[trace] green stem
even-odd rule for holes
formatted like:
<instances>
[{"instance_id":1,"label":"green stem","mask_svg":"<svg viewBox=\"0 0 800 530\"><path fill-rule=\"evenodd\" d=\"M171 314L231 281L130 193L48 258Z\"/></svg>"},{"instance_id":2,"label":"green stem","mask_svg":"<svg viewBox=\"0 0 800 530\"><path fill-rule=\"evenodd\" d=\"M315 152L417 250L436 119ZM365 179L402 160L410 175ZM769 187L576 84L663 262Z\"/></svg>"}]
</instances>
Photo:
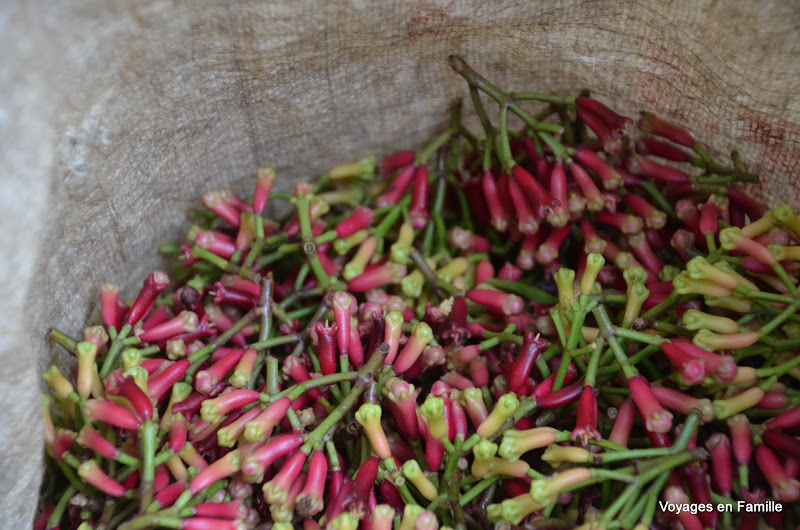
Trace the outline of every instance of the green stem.
<instances>
[{"instance_id":1,"label":"green stem","mask_svg":"<svg viewBox=\"0 0 800 530\"><path fill-rule=\"evenodd\" d=\"M750 290L742 285L740 285L733 291L751 300L761 300L769 302L774 302L789 305L798 302L796 298L789 296L774 293Z\"/></svg>"},{"instance_id":2,"label":"green stem","mask_svg":"<svg viewBox=\"0 0 800 530\"><path fill-rule=\"evenodd\" d=\"M633 449L596 455L601 459L603 464L625 460L666 456L672 453L672 448L646 448L644 449Z\"/></svg>"},{"instance_id":3,"label":"green stem","mask_svg":"<svg viewBox=\"0 0 800 530\"><path fill-rule=\"evenodd\" d=\"M604 513L600 523L602 528L608 528L610 523L616 515L627 503L632 502L641 487L637 482L632 484L628 485L622 493Z\"/></svg>"},{"instance_id":4,"label":"green stem","mask_svg":"<svg viewBox=\"0 0 800 530\"><path fill-rule=\"evenodd\" d=\"M413 248L410 253L410 257L419 270L422 272L428 284L434 289L439 292L441 297L457 295L458 291L453 285L440 279L436 274L427 264L424 258L417 249Z\"/></svg>"},{"instance_id":5,"label":"green stem","mask_svg":"<svg viewBox=\"0 0 800 530\"><path fill-rule=\"evenodd\" d=\"M777 366L761 368L756 370L756 376L759 378L764 378L773 376L777 376L779 377L785 374L790 370L800 365L800 354L787 361Z\"/></svg>"},{"instance_id":6,"label":"green stem","mask_svg":"<svg viewBox=\"0 0 800 530\"><path fill-rule=\"evenodd\" d=\"M701 421L702 413L697 409L692 409L687 416L680 434L675 440L672 448L675 453L686 450L692 437L696 431Z\"/></svg>"},{"instance_id":7,"label":"green stem","mask_svg":"<svg viewBox=\"0 0 800 530\"><path fill-rule=\"evenodd\" d=\"M652 329L669 335L676 335L681 336L692 337L695 332L679 326L665 322L661 321L657 321L652 324Z\"/></svg>"},{"instance_id":8,"label":"green stem","mask_svg":"<svg viewBox=\"0 0 800 530\"><path fill-rule=\"evenodd\" d=\"M294 287L294 291L301 289L306 280L307 276L310 271L310 266L308 262L305 262L301 267L299 271L295 280Z\"/></svg>"},{"instance_id":9,"label":"green stem","mask_svg":"<svg viewBox=\"0 0 800 530\"><path fill-rule=\"evenodd\" d=\"M141 344L141 340L139 337L133 336L135 337L129 337L126 339L122 341L123 348L124 347L130 347L135 346Z\"/></svg>"},{"instance_id":10,"label":"green stem","mask_svg":"<svg viewBox=\"0 0 800 530\"><path fill-rule=\"evenodd\" d=\"M297 210L303 244L303 250L310 266L318 282L321 287L326 287L331 283L331 279L323 267L317 254L317 244L312 232L310 214L310 202L309 197L305 195L297 197L295 206Z\"/></svg>"},{"instance_id":11,"label":"green stem","mask_svg":"<svg viewBox=\"0 0 800 530\"><path fill-rule=\"evenodd\" d=\"M395 224L403 214L403 210L402 205L405 200L406 203L410 202L410 195L407 195L401 202L391 208L388 213L381 222L376 227L372 229L372 235L381 238L385 237L388 232Z\"/></svg>"},{"instance_id":12,"label":"green stem","mask_svg":"<svg viewBox=\"0 0 800 530\"><path fill-rule=\"evenodd\" d=\"M271 331L272 319L273 292L274 280L271 270L262 281L258 304L261 309L261 325L258 337L258 342L263 342L267 340Z\"/></svg>"},{"instance_id":13,"label":"green stem","mask_svg":"<svg viewBox=\"0 0 800 530\"><path fill-rule=\"evenodd\" d=\"M606 311L604 306L598 306L593 311L596 320L602 336L609 344L614 355L626 378L630 379L637 376L638 372L635 367L631 364L626 354L620 345L615 334L615 329Z\"/></svg>"},{"instance_id":14,"label":"green stem","mask_svg":"<svg viewBox=\"0 0 800 530\"><path fill-rule=\"evenodd\" d=\"M501 476L494 476L483 479L477 483L461 496L459 503L462 507L467 505L490 486L499 480Z\"/></svg>"},{"instance_id":15,"label":"green stem","mask_svg":"<svg viewBox=\"0 0 800 530\"><path fill-rule=\"evenodd\" d=\"M373 381L389 349L388 344L382 343L372 354L366 364L357 372L352 390L339 404L320 424L317 428L306 436L304 447L310 452L311 448L319 446L331 430L335 428L345 415L356 403L371 381Z\"/></svg>"},{"instance_id":16,"label":"green stem","mask_svg":"<svg viewBox=\"0 0 800 530\"><path fill-rule=\"evenodd\" d=\"M269 199L273 199L287 201L291 201L292 197L291 193L285 192L275 192L271 191L269 195Z\"/></svg>"},{"instance_id":17,"label":"green stem","mask_svg":"<svg viewBox=\"0 0 800 530\"><path fill-rule=\"evenodd\" d=\"M650 196L656 204L656 206L670 217L674 219L677 219L676 215L672 206L656 187L652 181L644 179L642 183L642 187Z\"/></svg>"},{"instance_id":18,"label":"green stem","mask_svg":"<svg viewBox=\"0 0 800 530\"><path fill-rule=\"evenodd\" d=\"M772 268L775 273L787 288L793 297L797 298L798 294L798 291L796 286L780 263L776 261L772 264Z\"/></svg>"},{"instance_id":19,"label":"green stem","mask_svg":"<svg viewBox=\"0 0 800 530\"><path fill-rule=\"evenodd\" d=\"M666 311L670 309L681 302L689 300L695 297L695 295L681 295L676 291L672 291L665 300L644 313L639 318L646 323L653 321Z\"/></svg>"},{"instance_id":20,"label":"green stem","mask_svg":"<svg viewBox=\"0 0 800 530\"><path fill-rule=\"evenodd\" d=\"M259 396L261 401L272 403L285 396L288 396L293 401L309 390L320 387L335 384L342 382L351 382L358 376L358 372L352 372L336 373L315 378L292 386L275 394L263 393Z\"/></svg>"},{"instance_id":21,"label":"green stem","mask_svg":"<svg viewBox=\"0 0 800 530\"><path fill-rule=\"evenodd\" d=\"M196 246L192 247L192 256L206 261L225 272L259 283L260 281L260 276L248 268L235 265L223 258L206 249Z\"/></svg>"},{"instance_id":22,"label":"green stem","mask_svg":"<svg viewBox=\"0 0 800 530\"><path fill-rule=\"evenodd\" d=\"M443 485L447 484L447 499L453 514L456 527L465 527L464 521L465 517L460 502L460 489L466 465L462 467L461 463L466 464L466 460L463 460L460 451L456 454L450 454L447 470L444 476Z\"/></svg>"},{"instance_id":23,"label":"green stem","mask_svg":"<svg viewBox=\"0 0 800 530\"><path fill-rule=\"evenodd\" d=\"M152 528L158 528L177 529L181 528L182 523L182 519L177 516L174 511L168 513L160 512L141 515L131 520L120 525L119 530L146 530Z\"/></svg>"},{"instance_id":24,"label":"green stem","mask_svg":"<svg viewBox=\"0 0 800 530\"><path fill-rule=\"evenodd\" d=\"M593 353L596 347L594 342L580 348L574 349L576 350L571 351L570 355L572 358L581 357L585 356L585 355ZM602 340L602 338L599 339ZM599 363L599 358L598 361Z\"/></svg>"},{"instance_id":25,"label":"green stem","mask_svg":"<svg viewBox=\"0 0 800 530\"><path fill-rule=\"evenodd\" d=\"M152 501L154 493L153 489L154 483L155 466L154 461L155 454L156 432L159 426L151 420L147 420L140 429L141 443L141 451L142 461L140 483L140 503L139 510L143 514Z\"/></svg>"},{"instance_id":26,"label":"green stem","mask_svg":"<svg viewBox=\"0 0 800 530\"><path fill-rule=\"evenodd\" d=\"M292 321L296 319L301 320L308 316L312 315L316 312L316 308L312 306L301 308L287 313L287 317Z\"/></svg>"},{"instance_id":27,"label":"green stem","mask_svg":"<svg viewBox=\"0 0 800 530\"><path fill-rule=\"evenodd\" d=\"M560 309L556 306L550 309L553 323L556 329L559 340L562 344L567 344L567 338L563 323L561 316L562 314Z\"/></svg>"},{"instance_id":28,"label":"green stem","mask_svg":"<svg viewBox=\"0 0 800 530\"><path fill-rule=\"evenodd\" d=\"M623 526L633 527L636 523L636 521L642 513L648 513L651 504L655 507L659 492L661 491L669 478L670 473L664 473L651 484L644 496L633 506L628 514L624 514L627 509L621 514L624 518Z\"/></svg>"},{"instance_id":29,"label":"green stem","mask_svg":"<svg viewBox=\"0 0 800 530\"><path fill-rule=\"evenodd\" d=\"M75 468L70 466L65 460L56 460L55 461L61 472L67 479L70 485L80 492L88 496L92 496L88 486L76 473ZM70 455L74 460L74 456ZM68 456L68 453L63 454Z\"/></svg>"},{"instance_id":30,"label":"green stem","mask_svg":"<svg viewBox=\"0 0 800 530\"><path fill-rule=\"evenodd\" d=\"M287 411L286 415L288 419L293 430L300 431L305 430L297 415L294 409L290 407Z\"/></svg>"},{"instance_id":31,"label":"green stem","mask_svg":"<svg viewBox=\"0 0 800 530\"><path fill-rule=\"evenodd\" d=\"M533 92L520 92L516 93L511 93L510 96L513 100L531 100L555 104L556 105L569 106L574 105L576 98L573 96L560 96L556 94Z\"/></svg>"},{"instance_id":32,"label":"green stem","mask_svg":"<svg viewBox=\"0 0 800 530\"><path fill-rule=\"evenodd\" d=\"M501 333L481 342L479 346L480 350L483 351L493 348L502 343L513 343L520 347L523 343L523 338L518 335L515 335L511 333Z\"/></svg>"},{"instance_id":33,"label":"green stem","mask_svg":"<svg viewBox=\"0 0 800 530\"><path fill-rule=\"evenodd\" d=\"M639 475L638 479L642 485L648 482L665 472L690 462L703 459L707 454L704 448L684 451L659 459L655 462Z\"/></svg>"},{"instance_id":34,"label":"green stem","mask_svg":"<svg viewBox=\"0 0 800 530\"><path fill-rule=\"evenodd\" d=\"M511 152L508 129L508 104L500 104L499 121L499 129L498 154L501 160L501 164L505 171L510 173L511 169L515 164L513 156Z\"/></svg>"},{"instance_id":35,"label":"green stem","mask_svg":"<svg viewBox=\"0 0 800 530\"><path fill-rule=\"evenodd\" d=\"M78 342L79 341L52 327L46 336L46 338L53 342L62 346L66 350L70 353L75 354L76 348Z\"/></svg>"},{"instance_id":36,"label":"green stem","mask_svg":"<svg viewBox=\"0 0 800 530\"><path fill-rule=\"evenodd\" d=\"M613 327L613 331L616 336L637 342L655 346L658 346L667 340L660 337L637 331L619 327Z\"/></svg>"},{"instance_id":37,"label":"green stem","mask_svg":"<svg viewBox=\"0 0 800 530\"><path fill-rule=\"evenodd\" d=\"M490 171L492 167L494 147L494 132L487 134L486 139L484 143L484 150L482 160L482 168L484 172Z\"/></svg>"},{"instance_id":38,"label":"green stem","mask_svg":"<svg viewBox=\"0 0 800 530\"><path fill-rule=\"evenodd\" d=\"M545 132L561 134L564 128L559 125L539 122L512 99L509 94L505 93L474 70L460 57L456 56L450 56L450 66L467 81L472 86L480 90L490 96L499 104L503 105L507 104L512 111L518 116L532 129L539 132Z\"/></svg>"},{"instance_id":39,"label":"green stem","mask_svg":"<svg viewBox=\"0 0 800 530\"><path fill-rule=\"evenodd\" d=\"M526 282L517 282L495 278L488 278L486 283L503 291L519 295L525 299L535 301L544 304L553 304L559 300L545 291Z\"/></svg>"},{"instance_id":40,"label":"green stem","mask_svg":"<svg viewBox=\"0 0 800 530\"><path fill-rule=\"evenodd\" d=\"M644 360L661 351L660 346L648 345L629 358L630 363L635 366ZM618 365L613 365L611 366L605 366L597 371L604 378L612 376L622 370Z\"/></svg>"},{"instance_id":41,"label":"green stem","mask_svg":"<svg viewBox=\"0 0 800 530\"><path fill-rule=\"evenodd\" d=\"M325 289L318 287L293 292L287 296L276 306L284 310L291 307L295 303L301 300L321 296L325 293Z\"/></svg>"},{"instance_id":42,"label":"green stem","mask_svg":"<svg viewBox=\"0 0 800 530\"><path fill-rule=\"evenodd\" d=\"M715 238L713 233L707 233L706 236L706 242L709 252L712 253L716 252L717 249L716 244Z\"/></svg>"},{"instance_id":43,"label":"green stem","mask_svg":"<svg viewBox=\"0 0 800 530\"><path fill-rule=\"evenodd\" d=\"M492 140L491 139L494 133L494 129L486 113L485 108L480 98L480 92L477 87L470 85L469 87L471 99L477 115L485 133L486 141L486 145L485 149L491 149ZM484 169L488 169L490 168L484 165Z\"/></svg>"},{"instance_id":44,"label":"green stem","mask_svg":"<svg viewBox=\"0 0 800 530\"><path fill-rule=\"evenodd\" d=\"M139 459L121 451L113 457L113 460L127 466L139 467L140 463Z\"/></svg>"},{"instance_id":45,"label":"green stem","mask_svg":"<svg viewBox=\"0 0 800 530\"><path fill-rule=\"evenodd\" d=\"M133 328L128 323L122 327L117 336L112 342L103 364L99 373L100 378L104 379L113 368L116 361L116 359L122 348L124 340Z\"/></svg>"},{"instance_id":46,"label":"green stem","mask_svg":"<svg viewBox=\"0 0 800 530\"><path fill-rule=\"evenodd\" d=\"M469 231L474 232L475 228L472 218L469 202L463 190L456 179L452 177L448 177L448 181L455 193L459 208L461 224Z\"/></svg>"},{"instance_id":47,"label":"green stem","mask_svg":"<svg viewBox=\"0 0 800 530\"><path fill-rule=\"evenodd\" d=\"M585 384L590 386L595 387L596 383L596 379L600 358L600 354L604 344L604 340L600 336L595 342L587 346L586 348L591 348L591 354L585 377Z\"/></svg>"},{"instance_id":48,"label":"green stem","mask_svg":"<svg viewBox=\"0 0 800 530\"><path fill-rule=\"evenodd\" d=\"M60 498L53 512L47 520L46 528L54 528L58 527L65 510L72 496L78 491L74 486L68 486Z\"/></svg>"},{"instance_id":49,"label":"green stem","mask_svg":"<svg viewBox=\"0 0 800 530\"><path fill-rule=\"evenodd\" d=\"M255 261L255 260L260 254L265 244L265 240L262 238L257 238L252 245L244 262L243 265L246 269L250 269ZM259 219L262 219L261 224L263 232L263 218L259 217Z\"/></svg>"},{"instance_id":50,"label":"green stem","mask_svg":"<svg viewBox=\"0 0 800 530\"><path fill-rule=\"evenodd\" d=\"M395 485L406 503L416 504L416 501L413 496L406 483L403 480L399 485ZM387 471L390 477L394 479L400 475L400 473L393 458L381 461L381 464Z\"/></svg>"},{"instance_id":51,"label":"green stem","mask_svg":"<svg viewBox=\"0 0 800 530\"><path fill-rule=\"evenodd\" d=\"M628 298L628 296L624 294L605 294L601 295L589 295L589 297L596 300L600 303L605 304L625 304Z\"/></svg>"},{"instance_id":52,"label":"green stem","mask_svg":"<svg viewBox=\"0 0 800 530\"><path fill-rule=\"evenodd\" d=\"M268 354L265 360L266 370L266 383L265 392L269 395L276 395L280 390L280 372L278 359Z\"/></svg>"},{"instance_id":53,"label":"green stem","mask_svg":"<svg viewBox=\"0 0 800 530\"><path fill-rule=\"evenodd\" d=\"M428 145L418 152L414 162L416 167L417 166L425 164L432 154L436 152L439 148L446 144L454 134L459 132L450 127L449 129L437 137Z\"/></svg>"},{"instance_id":54,"label":"green stem","mask_svg":"<svg viewBox=\"0 0 800 530\"><path fill-rule=\"evenodd\" d=\"M778 314L778 315L759 329L759 335L762 337L766 337L780 325L800 309L800 301L795 301Z\"/></svg>"},{"instance_id":55,"label":"green stem","mask_svg":"<svg viewBox=\"0 0 800 530\"><path fill-rule=\"evenodd\" d=\"M431 214L432 221L435 227L438 251L446 250L447 244L447 240L446 229L442 215L447 185L447 181L443 174L436 179L436 188L434 193L434 197Z\"/></svg>"},{"instance_id":56,"label":"green stem","mask_svg":"<svg viewBox=\"0 0 800 530\"><path fill-rule=\"evenodd\" d=\"M255 320L260 312L258 309L252 309L241 318L230 328L221 334L212 342L200 350L188 356L192 364L187 371L185 377L186 382L191 382L192 377L201 364L205 362L210 355L214 353L217 349L225 344L244 328Z\"/></svg>"},{"instance_id":57,"label":"green stem","mask_svg":"<svg viewBox=\"0 0 800 530\"><path fill-rule=\"evenodd\" d=\"M571 323L570 333L563 352L561 361L553 384L552 391L554 392L562 388L571 359L570 352L576 348L581 335L582 328L587 312L591 310L591 306L596 306L597 302L584 297L578 302L579 306L579 310L575 313Z\"/></svg>"}]
</instances>

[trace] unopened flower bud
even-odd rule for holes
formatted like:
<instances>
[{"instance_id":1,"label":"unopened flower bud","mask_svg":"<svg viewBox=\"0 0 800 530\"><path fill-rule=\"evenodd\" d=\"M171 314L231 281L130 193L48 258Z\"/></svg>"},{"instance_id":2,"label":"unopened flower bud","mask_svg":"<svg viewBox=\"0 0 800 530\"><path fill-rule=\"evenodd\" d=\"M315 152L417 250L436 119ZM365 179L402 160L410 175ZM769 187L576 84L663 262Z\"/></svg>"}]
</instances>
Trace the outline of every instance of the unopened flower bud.
<instances>
[{"instance_id":1,"label":"unopened flower bud","mask_svg":"<svg viewBox=\"0 0 800 530\"><path fill-rule=\"evenodd\" d=\"M444 400L439 397L435 397L430 393L420 408L422 414L426 417L431 435L437 439L442 439L447 437L448 433L448 427L445 420L444 409Z\"/></svg>"},{"instance_id":2,"label":"unopened flower bud","mask_svg":"<svg viewBox=\"0 0 800 530\"><path fill-rule=\"evenodd\" d=\"M126 492L126 488L105 473L94 460L87 460L80 465L78 469L78 475L87 483L93 486L109 496L116 497L123 497Z\"/></svg>"},{"instance_id":3,"label":"unopened flower bud","mask_svg":"<svg viewBox=\"0 0 800 530\"><path fill-rule=\"evenodd\" d=\"M438 497L438 491L434 485L422 471L419 464L416 460L407 460L402 467L402 472L406 479L407 479L413 484L423 497L430 501L432 501Z\"/></svg>"},{"instance_id":4,"label":"unopened flower bud","mask_svg":"<svg viewBox=\"0 0 800 530\"><path fill-rule=\"evenodd\" d=\"M519 431L512 429L505 432L499 448L499 456L511 462L518 460L522 455L529 451L549 446L558 440L558 431L550 427L539 427L532 429L523 431Z\"/></svg>"},{"instance_id":5,"label":"unopened flower bud","mask_svg":"<svg viewBox=\"0 0 800 530\"><path fill-rule=\"evenodd\" d=\"M684 314L682 318L684 324L687 329L694 330L707 329L710 331L720 333L737 333L739 330L739 324L734 320L723 316L713 315L699 311L695 309L689 309Z\"/></svg>"},{"instance_id":6,"label":"unopened flower bud","mask_svg":"<svg viewBox=\"0 0 800 530\"><path fill-rule=\"evenodd\" d=\"M536 479L531 484L530 496L535 501L545 505L551 504L567 489L590 479L592 475L590 468L577 467L557 474L547 479Z\"/></svg>"},{"instance_id":7,"label":"unopened flower bud","mask_svg":"<svg viewBox=\"0 0 800 530\"><path fill-rule=\"evenodd\" d=\"M574 463L589 464L594 463L595 455L588 450L578 447L566 446L562 446L555 444L550 444L547 448L542 456L542 460L548 462L551 466L556 467L562 463Z\"/></svg>"},{"instance_id":8,"label":"unopened flower bud","mask_svg":"<svg viewBox=\"0 0 800 530\"><path fill-rule=\"evenodd\" d=\"M355 414L355 418L362 426L375 452L381 460L390 459L392 455L386 435L381 424L382 409L378 404L364 403Z\"/></svg>"},{"instance_id":9,"label":"unopened flower bud","mask_svg":"<svg viewBox=\"0 0 800 530\"><path fill-rule=\"evenodd\" d=\"M477 429L477 433L483 438L488 438L499 430L505 422L516 410L519 405L519 400L516 395L511 392L500 397L492 411L486 419Z\"/></svg>"},{"instance_id":10,"label":"unopened flower bud","mask_svg":"<svg viewBox=\"0 0 800 530\"><path fill-rule=\"evenodd\" d=\"M95 361L97 354L98 346L96 342L79 342L76 347L76 354L78 361L77 386L78 395L83 398L87 398L91 393L94 381L95 367Z\"/></svg>"}]
</instances>

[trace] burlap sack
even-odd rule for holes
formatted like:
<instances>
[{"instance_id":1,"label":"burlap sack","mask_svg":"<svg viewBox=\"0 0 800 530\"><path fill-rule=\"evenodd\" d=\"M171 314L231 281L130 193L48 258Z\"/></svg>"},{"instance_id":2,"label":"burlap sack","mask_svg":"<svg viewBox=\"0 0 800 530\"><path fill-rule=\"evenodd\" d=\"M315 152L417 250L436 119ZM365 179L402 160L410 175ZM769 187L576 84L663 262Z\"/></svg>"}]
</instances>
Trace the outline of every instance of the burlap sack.
<instances>
[{"instance_id":1,"label":"burlap sack","mask_svg":"<svg viewBox=\"0 0 800 530\"><path fill-rule=\"evenodd\" d=\"M462 0L443 2L391 0L380 4L362 0L253 2L220 0L204 2L69 0L18 0L0 5L0 87L0 169L2 173L0 244L3 282L0 286L0 449L0 509L3 528L27 528L35 510L42 465L38 374L60 354L42 338L49 324L77 336L96 302L101 280L119 281L128 297L157 263L157 244L181 237L188 225L184 213L203 189L224 184L248 194L257 165L275 166L283 190L294 180L364 155L418 146L445 124L447 102L466 93L464 82L447 67L447 55L457 52L504 88L577 92L582 87L631 114L645 107L687 126L718 153L738 146L749 169L761 173L768 199L800 205L796 180L800 157L800 6L796 2L563 0L534 2Z\"/></svg>"}]
</instances>

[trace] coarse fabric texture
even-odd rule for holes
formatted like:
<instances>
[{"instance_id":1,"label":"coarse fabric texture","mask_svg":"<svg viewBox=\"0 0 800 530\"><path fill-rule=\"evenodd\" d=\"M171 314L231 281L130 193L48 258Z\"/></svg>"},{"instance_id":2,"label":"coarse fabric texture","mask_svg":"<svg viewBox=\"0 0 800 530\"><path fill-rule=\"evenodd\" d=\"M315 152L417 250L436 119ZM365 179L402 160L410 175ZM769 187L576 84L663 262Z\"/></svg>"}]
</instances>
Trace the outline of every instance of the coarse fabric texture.
<instances>
[{"instance_id":1,"label":"coarse fabric texture","mask_svg":"<svg viewBox=\"0 0 800 530\"><path fill-rule=\"evenodd\" d=\"M772 203L800 204L797 177L800 161L800 3L776 1L703 0L683 2L665 0L449 1L286 0L269 2L213 0L207 2L68 0L10 0L0 4L0 87L0 166L2 170L0 252L2 272L0 315L0 510L5 528L27 528L35 511L43 463L40 420L40 374L52 361L67 367L68 359L43 339L50 324L76 337L96 305L101 281L119 282L125 296L133 296L147 273L159 264L156 245L182 236L189 224L184 214L203 190L224 186L249 194L257 165L274 166L282 191L296 180L368 154L417 147L445 127L447 103L467 93L464 81L448 68L447 57L455 52L503 88L577 93L582 87L631 116L645 108L684 125L719 155L737 146L748 169L760 173L764 184L760 193Z\"/></svg>"}]
</instances>

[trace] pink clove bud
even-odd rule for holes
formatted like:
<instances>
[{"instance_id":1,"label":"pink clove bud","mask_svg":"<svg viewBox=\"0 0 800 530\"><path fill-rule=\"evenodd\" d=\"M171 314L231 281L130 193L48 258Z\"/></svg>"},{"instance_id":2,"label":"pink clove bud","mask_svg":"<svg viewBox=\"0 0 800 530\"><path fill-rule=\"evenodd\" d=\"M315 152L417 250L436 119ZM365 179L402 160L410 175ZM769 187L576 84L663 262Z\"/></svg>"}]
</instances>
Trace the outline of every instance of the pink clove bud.
<instances>
[{"instance_id":1,"label":"pink clove bud","mask_svg":"<svg viewBox=\"0 0 800 530\"><path fill-rule=\"evenodd\" d=\"M672 415L661 406L652 391L649 383L643 376L637 376L629 379L629 386L630 394L637 408L644 419L647 430L659 433L666 433L672 428Z\"/></svg>"},{"instance_id":2,"label":"pink clove bud","mask_svg":"<svg viewBox=\"0 0 800 530\"><path fill-rule=\"evenodd\" d=\"M488 289L474 289L466 292L465 296L470 300L491 310L499 312L505 315L513 315L521 312L524 308L524 301L516 295Z\"/></svg>"},{"instance_id":3,"label":"pink clove bud","mask_svg":"<svg viewBox=\"0 0 800 530\"><path fill-rule=\"evenodd\" d=\"M78 469L78 475L87 483L93 486L109 496L116 497L123 497L126 493L126 488L105 473L94 460L89 460L82 463Z\"/></svg>"},{"instance_id":4,"label":"pink clove bud","mask_svg":"<svg viewBox=\"0 0 800 530\"><path fill-rule=\"evenodd\" d=\"M696 142L690 134L683 128L666 121L651 113L647 112L641 112L640 118L637 123L638 128L644 133L651 134L662 137L682 146L692 148Z\"/></svg>"},{"instance_id":5,"label":"pink clove bud","mask_svg":"<svg viewBox=\"0 0 800 530\"><path fill-rule=\"evenodd\" d=\"M145 316L149 313L159 293L165 289L169 283L169 277L165 272L157 270L150 274L143 283L143 286L129 310L125 318L125 323L132 326L139 322Z\"/></svg>"},{"instance_id":6,"label":"pink clove bud","mask_svg":"<svg viewBox=\"0 0 800 530\"><path fill-rule=\"evenodd\" d=\"M253 197L253 210L258 215L262 215L263 212L268 201L269 195L275 180L275 171L271 168L259 167L257 173L255 191Z\"/></svg>"}]
</instances>

